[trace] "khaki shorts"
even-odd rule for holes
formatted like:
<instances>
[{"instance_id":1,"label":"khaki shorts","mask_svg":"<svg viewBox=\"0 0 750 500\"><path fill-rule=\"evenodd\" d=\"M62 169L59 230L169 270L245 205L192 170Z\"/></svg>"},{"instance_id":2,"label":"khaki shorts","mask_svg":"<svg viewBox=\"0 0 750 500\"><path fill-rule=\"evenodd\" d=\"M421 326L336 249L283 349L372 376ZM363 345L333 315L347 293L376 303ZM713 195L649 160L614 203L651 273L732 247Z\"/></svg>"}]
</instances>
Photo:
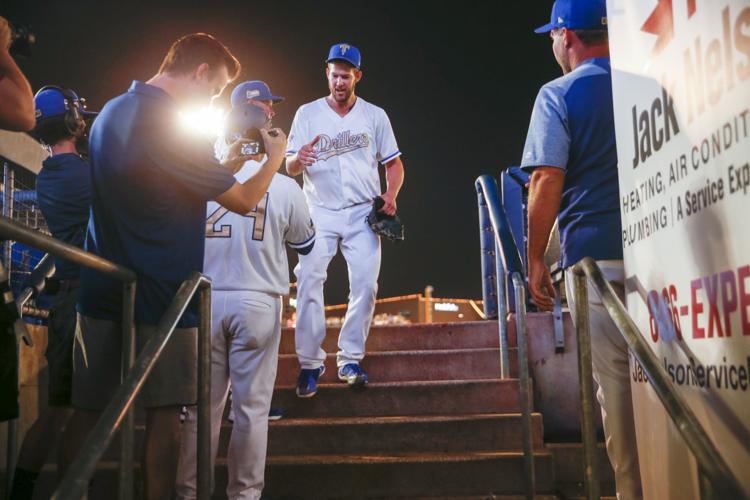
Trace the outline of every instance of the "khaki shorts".
<instances>
[{"instance_id":1,"label":"khaki shorts","mask_svg":"<svg viewBox=\"0 0 750 500\"><path fill-rule=\"evenodd\" d=\"M122 328L120 323L78 315L78 327L73 355L74 364L72 403L74 407L82 410L101 411L106 408L120 384ZM178 329L173 333L141 390L140 397L144 407L155 407L193 405L197 403L197 328ZM156 326L138 325L135 333L138 354L155 332Z\"/></svg>"}]
</instances>

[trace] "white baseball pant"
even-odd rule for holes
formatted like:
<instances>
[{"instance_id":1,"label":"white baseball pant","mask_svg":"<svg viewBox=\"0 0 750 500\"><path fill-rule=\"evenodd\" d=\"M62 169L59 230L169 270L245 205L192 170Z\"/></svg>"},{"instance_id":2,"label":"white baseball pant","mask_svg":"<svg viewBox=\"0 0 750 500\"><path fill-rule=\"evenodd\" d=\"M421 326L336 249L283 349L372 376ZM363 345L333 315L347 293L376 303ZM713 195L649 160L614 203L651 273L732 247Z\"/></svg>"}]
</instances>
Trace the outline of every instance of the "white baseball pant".
<instances>
[{"instance_id":1,"label":"white baseball pant","mask_svg":"<svg viewBox=\"0 0 750 500\"><path fill-rule=\"evenodd\" d=\"M212 305L211 442L212 472L217 454L222 418L231 380L234 419L228 451L228 479L227 493L229 500L242 500L259 499L263 490L268 431L268 416L276 375L281 328L281 297L260 292L248 291L216 291L212 291ZM184 424L176 490L177 499L196 499L196 455L197 415L193 406Z\"/></svg>"},{"instance_id":2,"label":"white baseball pant","mask_svg":"<svg viewBox=\"0 0 750 500\"><path fill-rule=\"evenodd\" d=\"M629 370L628 347L626 342L611 319L598 294L592 286L588 286L589 321L592 351L593 376L598 385L597 398L601 406L606 448L615 474L617 496L618 500L642 500L642 493ZM624 268L622 260L603 260L596 262L624 304ZM568 271L566 278L566 287L568 303L574 323L575 321L575 298L572 273Z\"/></svg>"},{"instance_id":3,"label":"white baseball pant","mask_svg":"<svg viewBox=\"0 0 750 500\"><path fill-rule=\"evenodd\" d=\"M324 363L326 354L321 345L326 335L323 289L329 263L340 247L347 264L350 289L348 308L340 333L338 343L337 363L339 367L352 362L359 363L365 356L365 345L372 319L377 291L377 282L381 260L380 239L371 229L365 220L372 208L372 204L366 203L339 210L330 210L317 206L311 206L311 215L316 227L316 242L309 255L300 255L295 271L297 278L297 315L295 336L297 353L302 369L316 369Z\"/></svg>"}]
</instances>

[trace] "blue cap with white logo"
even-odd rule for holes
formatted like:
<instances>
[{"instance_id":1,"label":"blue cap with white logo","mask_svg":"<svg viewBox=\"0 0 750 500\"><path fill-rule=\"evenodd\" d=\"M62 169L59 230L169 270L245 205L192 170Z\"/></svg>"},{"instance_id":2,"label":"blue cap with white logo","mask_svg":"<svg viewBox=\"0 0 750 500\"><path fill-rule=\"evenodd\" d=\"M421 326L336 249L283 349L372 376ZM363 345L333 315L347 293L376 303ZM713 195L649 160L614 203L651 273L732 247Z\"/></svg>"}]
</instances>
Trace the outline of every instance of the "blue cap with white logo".
<instances>
[{"instance_id":1,"label":"blue cap with white logo","mask_svg":"<svg viewBox=\"0 0 750 500\"><path fill-rule=\"evenodd\" d=\"M235 139L241 137L245 131L255 128L262 128L268 122L269 118L261 108L255 105L243 103L237 106L233 106L227 117L225 131L228 137Z\"/></svg>"},{"instance_id":2,"label":"blue cap with white logo","mask_svg":"<svg viewBox=\"0 0 750 500\"><path fill-rule=\"evenodd\" d=\"M328 63L334 61L343 61L347 62L359 70L361 66L361 55L359 49L349 44L343 43L333 45L330 49L328 57L325 62Z\"/></svg>"},{"instance_id":3,"label":"blue cap with white logo","mask_svg":"<svg viewBox=\"0 0 750 500\"><path fill-rule=\"evenodd\" d=\"M247 103L252 100L271 101L275 103L283 101L283 97L276 96L272 94L268 85L262 81L247 81L236 86L231 95L231 104L233 108Z\"/></svg>"},{"instance_id":4,"label":"blue cap with white logo","mask_svg":"<svg viewBox=\"0 0 750 500\"><path fill-rule=\"evenodd\" d=\"M47 86L39 90L34 98L36 119L37 123L52 118L60 118L65 116L69 109L69 106L75 106L82 117L96 116L98 113L87 111L83 100L79 98L77 94L71 90L53 86Z\"/></svg>"},{"instance_id":5,"label":"blue cap with white logo","mask_svg":"<svg viewBox=\"0 0 750 500\"><path fill-rule=\"evenodd\" d=\"M549 23L536 29L534 33L546 33L554 29L566 28L571 30L580 29L598 29L603 30L607 29L607 19L606 4L605 0L556 0L553 5L551 15L551 19Z\"/></svg>"}]
</instances>

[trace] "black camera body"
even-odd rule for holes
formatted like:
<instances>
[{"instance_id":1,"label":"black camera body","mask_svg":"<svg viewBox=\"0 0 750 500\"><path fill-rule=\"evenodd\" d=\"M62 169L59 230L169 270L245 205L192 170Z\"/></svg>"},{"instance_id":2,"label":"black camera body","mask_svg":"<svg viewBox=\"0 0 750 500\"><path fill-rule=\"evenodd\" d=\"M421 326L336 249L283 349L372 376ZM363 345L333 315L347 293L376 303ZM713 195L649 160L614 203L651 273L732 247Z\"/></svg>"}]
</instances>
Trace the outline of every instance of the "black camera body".
<instances>
[{"instance_id":1,"label":"black camera body","mask_svg":"<svg viewBox=\"0 0 750 500\"><path fill-rule=\"evenodd\" d=\"M241 151L243 155L253 155L264 154L266 153L264 141L259 128L253 127L255 128L248 129L239 137L235 137L235 140L241 138L250 141L243 145ZM270 130L269 129L268 134L274 137L278 135L276 131Z\"/></svg>"},{"instance_id":2,"label":"black camera body","mask_svg":"<svg viewBox=\"0 0 750 500\"><path fill-rule=\"evenodd\" d=\"M250 141L243 145L241 151L243 155L252 155L265 154L265 147L263 139L260 133L260 128L252 128L247 130L243 133L241 138Z\"/></svg>"}]
</instances>

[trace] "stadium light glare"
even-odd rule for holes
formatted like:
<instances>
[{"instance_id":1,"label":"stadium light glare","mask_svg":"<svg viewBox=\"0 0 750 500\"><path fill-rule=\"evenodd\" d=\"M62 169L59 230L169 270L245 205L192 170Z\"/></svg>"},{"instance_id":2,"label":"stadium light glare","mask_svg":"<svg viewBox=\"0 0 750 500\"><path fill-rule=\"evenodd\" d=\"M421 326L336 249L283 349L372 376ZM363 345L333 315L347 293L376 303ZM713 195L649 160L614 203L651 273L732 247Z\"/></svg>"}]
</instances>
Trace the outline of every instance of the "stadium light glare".
<instances>
[{"instance_id":1,"label":"stadium light glare","mask_svg":"<svg viewBox=\"0 0 750 500\"><path fill-rule=\"evenodd\" d=\"M187 109L180 112L180 123L184 129L192 133L205 136L211 138L215 138L223 135L226 118L226 114L223 109L211 106L207 106L202 108Z\"/></svg>"}]
</instances>

